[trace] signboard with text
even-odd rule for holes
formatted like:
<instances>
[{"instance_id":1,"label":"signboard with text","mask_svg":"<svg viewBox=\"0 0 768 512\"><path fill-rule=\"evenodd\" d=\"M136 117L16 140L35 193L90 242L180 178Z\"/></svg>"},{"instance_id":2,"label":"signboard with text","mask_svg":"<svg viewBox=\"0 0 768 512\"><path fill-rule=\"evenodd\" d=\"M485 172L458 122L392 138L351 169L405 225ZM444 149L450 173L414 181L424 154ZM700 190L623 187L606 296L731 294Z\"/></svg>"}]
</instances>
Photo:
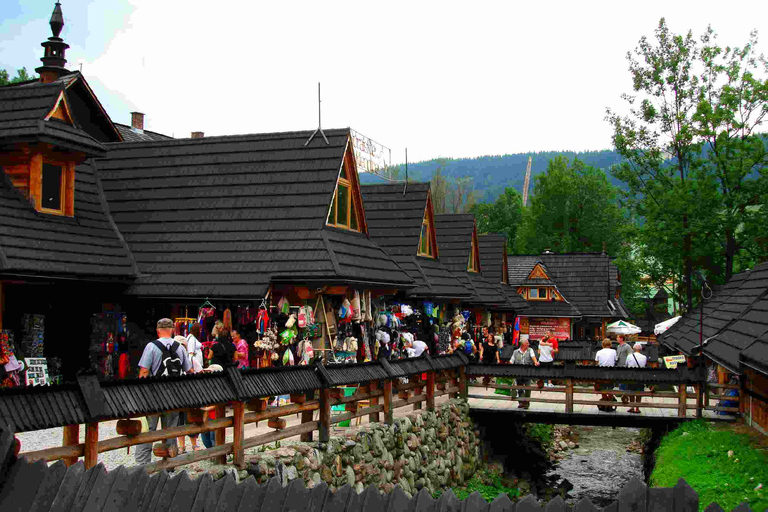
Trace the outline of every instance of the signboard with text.
<instances>
[{"instance_id":1,"label":"signboard with text","mask_svg":"<svg viewBox=\"0 0 768 512\"><path fill-rule=\"evenodd\" d=\"M555 337L559 340L570 339L571 322L571 318L528 318L528 332L530 340L541 340L548 332L552 331Z\"/></svg>"},{"instance_id":2,"label":"signboard with text","mask_svg":"<svg viewBox=\"0 0 768 512\"><path fill-rule=\"evenodd\" d=\"M391 150L375 141L351 129L351 135L353 144L353 148L358 172L368 172L376 174L380 174L386 170L391 164Z\"/></svg>"},{"instance_id":3,"label":"signboard with text","mask_svg":"<svg viewBox=\"0 0 768 512\"><path fill-rule=\"evenodd\" d=\"M29 386L44 385L48 383L48 371L47 360L44 358L24 358L27 367L26 376L26 385Z\"/></svg>"},{"instance_id":4,"label":"signboard with text","mask_svg":"<svg viewBox=\"0 0 768 512\"><path fill-rule=\"evenodd\" d=\"M676 369L678 364L686 364L686 355L675 355L673 356L667 356L663 357L666 368L671 369Z\"/></svg>"}]
</instances>

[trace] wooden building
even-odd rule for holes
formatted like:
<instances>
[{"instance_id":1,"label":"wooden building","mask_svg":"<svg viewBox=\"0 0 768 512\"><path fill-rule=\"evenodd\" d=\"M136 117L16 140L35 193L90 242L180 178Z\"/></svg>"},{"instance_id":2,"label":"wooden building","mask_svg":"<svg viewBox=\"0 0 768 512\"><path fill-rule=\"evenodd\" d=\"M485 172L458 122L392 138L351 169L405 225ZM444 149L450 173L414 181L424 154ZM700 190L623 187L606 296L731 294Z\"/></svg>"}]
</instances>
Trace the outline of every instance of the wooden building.
<instances>
[{"instance_id":1,"label":"wooden building","mask_svg":"<svg viewBox=\"0 0 768 512\"><path fill-rule=\"evenodd\" d=\"M666 332L659 336L659 342L673 350L689 356L698 355L700 346L705 357L717 365L719 384L725 384L733 377L738 378L742 385L741 393L748 395L748 401L744 411L747 421L768 434L768 262L764 262L751 270L735 275L724 285L715 289L712 297L704 302L703 313L697 308L687 313Z\"/></svg>"},{"instance_id":2,"label":"wooden building","mask_svg":"<svg viewBox=\"0 0 768 512\"><path fill-rule=\"evenodd\" d=\"M546 252L540 255L508 256L509 282L528 303L529 309L521 314L521 334L528 334L531 339L539 339L551 329L559 339L599 339L605 336L605 326L615 320L628 318L628 314L621 298L621 287L618 272L612 270L615 266L607 255L599 253L575 253L557 254Z\"/></svg>"}]
</instances>

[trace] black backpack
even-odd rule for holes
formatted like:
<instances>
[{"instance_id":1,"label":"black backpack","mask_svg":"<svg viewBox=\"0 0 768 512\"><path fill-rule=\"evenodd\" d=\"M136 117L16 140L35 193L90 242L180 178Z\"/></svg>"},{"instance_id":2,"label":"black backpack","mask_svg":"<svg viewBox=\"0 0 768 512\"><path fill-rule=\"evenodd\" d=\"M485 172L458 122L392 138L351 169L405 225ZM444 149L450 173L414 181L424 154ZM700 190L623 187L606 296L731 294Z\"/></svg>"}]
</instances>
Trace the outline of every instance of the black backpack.
<instances>
[{"instance_id":1,"label":"black backpack","mask_svg":"<svg viewBox=\"0 0 768 512\"><path fill-rule=\"evenodd\" d=\"M177 353L179 346L178 342L174 341L170 347L168 348L158 340L154 340L152 343L159 349L161 350L161 363L159 368L155 375L158 376L175 376L184 375L183 366L182 362Z\"/></svg>"}]
</instances>

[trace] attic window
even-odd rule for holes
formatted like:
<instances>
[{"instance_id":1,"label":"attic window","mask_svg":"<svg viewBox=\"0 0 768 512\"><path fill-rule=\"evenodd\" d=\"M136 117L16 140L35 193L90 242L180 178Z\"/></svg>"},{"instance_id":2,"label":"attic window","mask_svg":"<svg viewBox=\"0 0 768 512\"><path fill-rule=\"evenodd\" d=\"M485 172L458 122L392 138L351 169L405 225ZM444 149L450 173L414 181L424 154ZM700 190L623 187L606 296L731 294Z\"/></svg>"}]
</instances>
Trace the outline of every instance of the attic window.
<instances>
[{"instance_id":1,"label":"attic window","mask_svg":"<svg viewBox=\"0 0 768 512\"><path fill-rule=\"evenodd\" d=\"M528 296L529 300L547 300L547 290L546 286L541 288L529 288Z\"/></svg>"},{"instance_id":2,"label":"attic window","mask_svg":"<svg viewBox=\"0 0 768 512\"><path fill-rule=\"evenodd\" d=\"M68 216L74 216L74 163L44 159L33 158L30 170L30 196L35 207L39 212L57 215Z\"/></svg>"},{"instance_id":3,"label":"attic window","mask_svg":"<svg viewBox=\"0 0 768 512\"><path fill-rule=\"evenodd\" d=\"M478 272L478 268L476 254L475 236L472 237L471 247L467 269L468 271L473 272Z\"/></svg>"},{"instance_id":4,"label":"attic window","mask_svg":"<svg viewBox=\"0 0 768 512\"><path fill-rule=\"evenodd\" d=\"M423 218L422 223L419 244L417 252L418 256L433 258L437 258L437 247L434 226L431 213L431 201L428 199Z\"/></svg>"},{"instance_id":5,"label":"attic window","mask_svg":"<svg viewBox=\"0 0 768 512\"><path fill-rule=\"evenodd\" d=\"M63 170L61 166L48 163L43 163L41 185L42 189L41 198L41 209L60 211L62 210L62 201L64 194L63 185L64 187Z\"/></svg>"},{"instance_id":6,"label":"attic window","mask_svg":"<svg viewBox=\"0 0 768 512\"><path fill-rule=\"evenodd\" d=\"M347 169L349 159L345 158L344 164L342 165L328 216L328 225L359 232L361 231L362 208L361 207L362 203L356 181L352 171Z\"/></svg>"}]
</instances>

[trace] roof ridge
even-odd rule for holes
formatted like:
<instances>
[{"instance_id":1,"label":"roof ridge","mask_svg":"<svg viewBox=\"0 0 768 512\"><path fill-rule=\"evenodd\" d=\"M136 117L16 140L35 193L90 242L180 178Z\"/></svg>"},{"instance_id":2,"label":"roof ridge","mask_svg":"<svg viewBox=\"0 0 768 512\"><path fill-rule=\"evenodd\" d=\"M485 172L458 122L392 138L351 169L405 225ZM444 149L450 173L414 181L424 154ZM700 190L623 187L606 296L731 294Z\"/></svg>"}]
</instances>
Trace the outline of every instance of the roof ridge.
<instances>
[{"instance_id":1,"label":"roof ridge","mask_svg":"<svg viewBox=\"0 0 768 512\"><path fill-rule=\"evenodd\" d=\"M222 141L230 141L237 138L244 140L256 137L265 137L270 136L272 140L284 139L297 139L308 138L311 134L313 130L300 130L302 131L280 132L269 132L208 136L201 138L184 137L182 138L171 138L167 140L124 142L119 142L105 143L109 146L117 145L119 147L129 144L135 147L143 144L159 146L168 144L177 145L197 144L210 143ZM324 129L325 134L331 134L331 136L340 135L345 132L349 133L349 128L337 128L335 129ZM307 146L306 149L315 149L315 147ZM335 147L332 143L327 146Z\"/></svg>"}]
</instances>

